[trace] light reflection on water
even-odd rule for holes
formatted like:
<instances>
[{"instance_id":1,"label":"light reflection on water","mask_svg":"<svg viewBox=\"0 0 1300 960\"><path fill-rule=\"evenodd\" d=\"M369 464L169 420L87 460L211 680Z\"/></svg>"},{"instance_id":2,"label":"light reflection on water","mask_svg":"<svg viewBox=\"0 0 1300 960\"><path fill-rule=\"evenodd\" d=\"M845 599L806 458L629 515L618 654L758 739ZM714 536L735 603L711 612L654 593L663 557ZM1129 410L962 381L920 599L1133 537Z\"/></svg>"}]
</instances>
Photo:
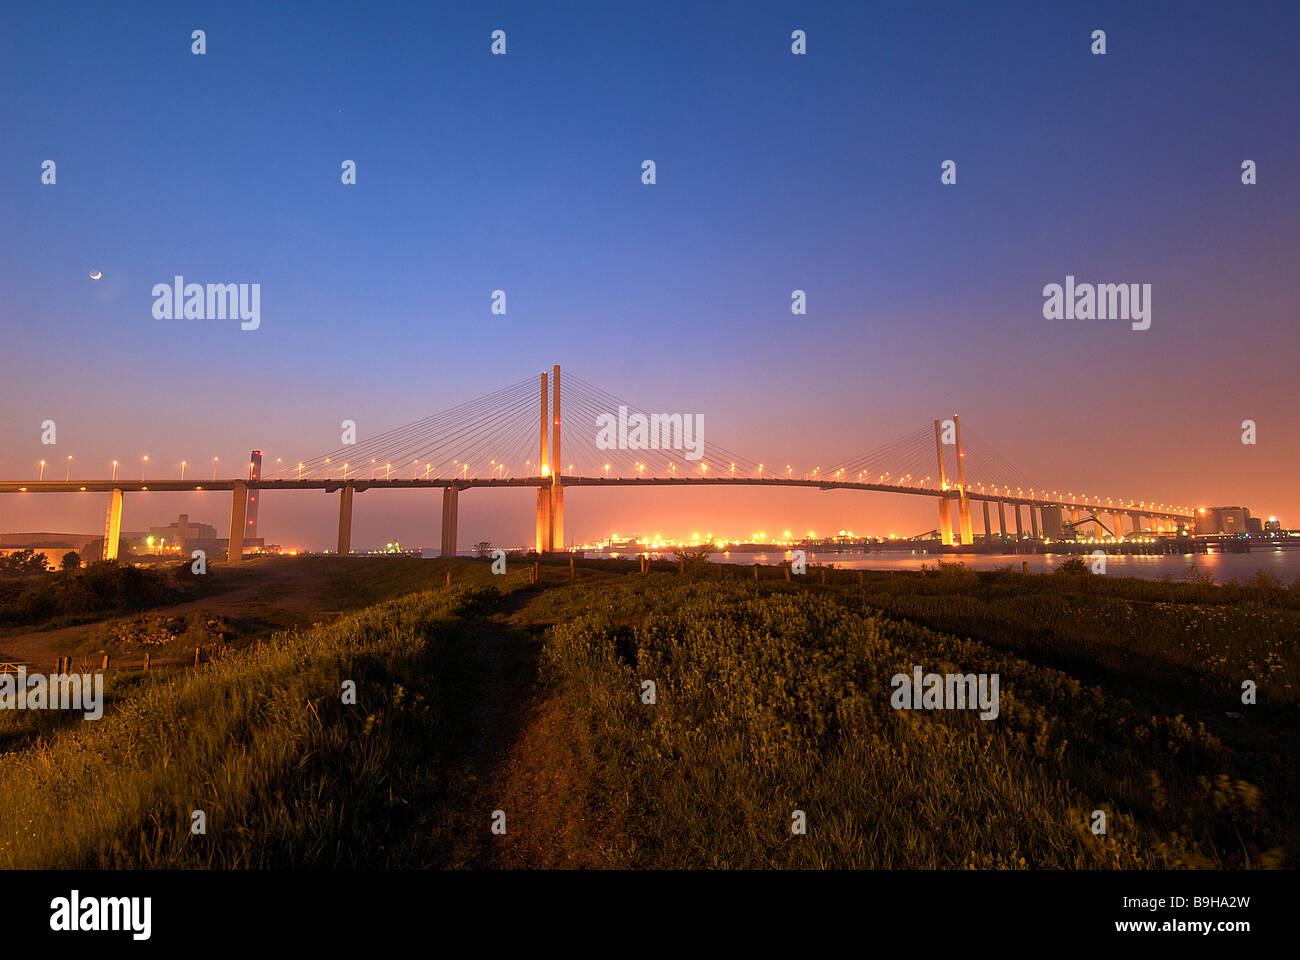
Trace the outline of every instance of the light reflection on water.
<instances>
[{"instance_id":1,"label":"light reflection on water","mask_svg":"<svg viewBox=\"0 0 1300 960\"><path fill-rule=\"evenodd\" d=\"M1207 575L1217 582L1244 581L1260 570L1273 574L1285 583L1300 579L1300 545L1268 545L1254 547L1252 552L1244 554L1215 552L1189 555L1107 555L1106 572L1111 575L1158 579L1168 576L1177 581L1186 579L1193 564L1197 573ZM939 561L958 561L975 570L1006 568L1019 571L1023 561L1031 573L1051 572L1069 557L1065 554L975 554L960 556L894 550L873 552L809 552L808 563L832 564L839 569L894 570L919 570L924 564L933 569ZM712 554L710 561L744 565L760 564L773 565L788 561L791 553L772 551L759 553L732 552ZM651 553L653 559L674 560L671 552Z\"/></svg>"}]
</instances>

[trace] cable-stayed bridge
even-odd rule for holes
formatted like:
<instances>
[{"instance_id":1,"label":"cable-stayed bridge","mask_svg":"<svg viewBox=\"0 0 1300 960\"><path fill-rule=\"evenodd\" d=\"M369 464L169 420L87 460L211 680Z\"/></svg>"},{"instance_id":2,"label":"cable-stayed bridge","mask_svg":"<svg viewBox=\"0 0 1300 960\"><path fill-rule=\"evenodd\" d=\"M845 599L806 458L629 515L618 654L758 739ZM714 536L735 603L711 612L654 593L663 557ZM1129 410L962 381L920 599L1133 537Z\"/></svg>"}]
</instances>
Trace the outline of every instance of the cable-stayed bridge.
<instances>
[{"instance_id":1,"label":"cable-stayed bridge","mask_svg":"<svg viewBox=\"0 0 1300 960\"><path fill-rule=\"evenodd\" d=\"M973 504L980 504L985 540L1010 538L1006 514L1011 513L1016 538L1059 535L1086 517L1114 536L1157 529L1182 530L1192 526L1192 508L1144 500L1117 500L1036 485L968 426L964 437L959 416L932 421L905 435L846 458L799 471L790 463L757 461L708 438L697 415L651 413L583 379L566 374L562 396L560 368L507 386L440 412L276 470L275 478L264 476L259 462L250 462L247 476L207 481L183 478L139 480L98 480L0 481L0 493L109 492L105 526L104 558L117 558L124 495L142 491L232 491L229 559L242 558L247 527L253 526L259 490L319 490L339 494L338 552L349 554L354 494L372 489L442 489L442 555L455 556L459 493L483 487L536 487L535 545L539 553L564 549L564 492L567 487L679 486L760 486L858 490L930 497L936 500L940 535L945 544L974 544ZM992 524L991 509L997 512L997 533Z\"/></svg>"}]
</instances>

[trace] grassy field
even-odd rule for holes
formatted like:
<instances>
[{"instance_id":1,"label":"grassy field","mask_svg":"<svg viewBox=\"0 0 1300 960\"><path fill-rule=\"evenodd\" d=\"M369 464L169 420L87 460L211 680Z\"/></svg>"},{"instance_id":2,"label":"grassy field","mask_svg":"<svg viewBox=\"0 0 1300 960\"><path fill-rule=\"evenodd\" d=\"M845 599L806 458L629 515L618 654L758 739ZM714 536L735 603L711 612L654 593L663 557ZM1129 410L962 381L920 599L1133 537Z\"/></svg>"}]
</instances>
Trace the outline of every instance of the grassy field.
<instances>
[{"instance_id":1,"label":"grassy field","mask_svg":"<svg viewBox=\"0 0 1300 960\"><path fill-rule=\"evenodd\" d=\"M1297 669L1300 658L1300 590L1264 581L1221 587L1088 576L975 573L951 566L924 575L818 573L787 581L781 571L699 566L638 576L635 564L582 562L577 584L555 566L534 586L522 564L495 578L485 562L331 560L312 571L318 604L338 617L249 639L235 621L219 657L197 669L110 673L103 720L47 713L0 711L0 865L10 867L163 867L1110 868L1294 867L1300 854ZM999 675L1000 715L984 722L974 712L893 710L889 678L919 665L926 671ZM1242 705L1241 682L1256 681L1259 703ZM1106 835L1088 830L1094 810L1106 812ZM504 837L489 830L496 809L508 818ZM206 813L207 834L191 833L193 811ZM356 683L356 704L342 702L344 680ZM802 811L807 833L792 833L794 811ZM642 702L644 681L655 683L655 703Z\"/></svg>"}]
</instances>

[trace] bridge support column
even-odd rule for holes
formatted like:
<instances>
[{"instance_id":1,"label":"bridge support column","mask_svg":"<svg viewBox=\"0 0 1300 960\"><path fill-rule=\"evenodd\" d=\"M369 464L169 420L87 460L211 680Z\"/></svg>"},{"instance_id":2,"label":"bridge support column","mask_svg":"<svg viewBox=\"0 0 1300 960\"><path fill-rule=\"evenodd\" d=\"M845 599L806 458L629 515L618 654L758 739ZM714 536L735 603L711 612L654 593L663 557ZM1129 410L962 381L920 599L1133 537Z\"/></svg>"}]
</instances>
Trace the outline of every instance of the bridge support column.
<instances>
[{"instance_id":1,"label":"bridge support column","mask_svg":"<svg viewBox=\"0 0 1300 960\"><path fill-rule=\"evenodd\" d=\"M109 506L106 517L105 534L102 555L103 560L116 560L119 554L119 550L123 501L123 492L119 488L111 491Z\"/></svg>"},{"instance_id":2,"label":"bridge support column","mask_svg":"<svg viewBox=\"0 0 1300 960\"><path fill-rule=\"evenodd\" d=\"M540 376L540 428L538 474L545 482L537 491L535 535L535 549L540 554L550 552L553 548L551 510L552 504L550 479L549 438L550 414L549 416L548 375L544 371Z\"/></svg>"},{"instance_id":3,"label":"bridge support column","mask_svg":"<svg viewBox=\"0 0 1300 960\"><path fill-rule=\"evenodd\" d=\"M1001 538L1005 541L1007 538L1007 527L1005 511L1005 505L1004 501L998 500L998 510Z\"/></svg>"},{"instance_id":4,"label":"bridge support column","mask_svg":"<svg viewBox=\"0 0 1300 960\"><path fill-rule=\"evenodd\" d=\"M939 502L939 527L942 544L950 546L954 544L951 516L948 497L941 496ZM936 419L934 423L939 487L940 491L946 491L948 487L943 455L942 428L941 420Z\"/></svg>"},{"instance_id":5,"label":"bridge support column","mask_svg":"<svg viewBox=\"0 0 1300 960\"><path fill-rule=\"evenodd\" d=\"M232 562L242 561L245 521L245 514L248 492L247 484L241 481L236 481L234 485L232 503L227 559Z\"/></svg>"},{"instance_id":6,"label":"bridge support column","mask_svg":"<svg viewBox=\"0 0 1300 960\"><path fill-rule=\"evenodd\" d=\"M1039 538L1039 526L1037 508L1031 503L1028 508L1032 532L1032 536L1035 540Z\"/></svg>"},{"instance_id":7,"label":"bridge support column","mask_svg":"<svg viewBox=\"0 0 1300 960\"><path fill-rule=\"evenodd\" d=\"M564 550L564 495L563 488L557 477L551 491L551 537L553 550Z\"/></svg>"},{"instance_id":8,"label":"bridge support column","mask_svg":"<svg viewBox=\"0 0 1300 960\"><path fill-rule=\"evenodd\" d=\"M1111 517L1114 536L1118 539L1123 538L1122 519L1122 515L1118 512L1112 512Z\"/></svg>"},{"instance_id":9,"label":"bridge support column","mask_svg":"<svg viewBox=\"0 0 1300 960\"><path fill-rule=\"evenodd\" d=\"M939 501L939 527L943 544L951 546L955 544L950 508L950 500L946 497L941 497Z\"/></svg>"},{"instance_id":10,"label":"bridge support column","mask_svg":"<svg viewBox=\"0 0 1300 960\"><path fill-rule=\"evenodd\" d=\"M457 543L458 497L459 490L454 486L444 487L443 496L443 502L440 556L446 558L456 558Z\"/></svg>"},{"instance_id":11,"label":"bridge support column","mask_svg":"<svg viewBox=\"0 0 1300 960\"><path fill-rule=\"evenodd\" d=\"M553 550L562 550L564 546L564 498L562 480L564 468L561 451L561 391L560 368L558 364L553 366L552 375L552 403L551 407L552 431L551 457L552 461L551 518L551 538Z\"/></svg>"},{"instance_id":12,"label":"bridge support column","mask_svg":"<svg viewBox=\"0 0 1300 960\"><path fill-rule=\"evenodd\" d=\"M354 490L352 486L346 485L340 490L339 516L337 546L337 551L340 556L348 556L350 552L351 524Z\"/></svg>"},{"instance_id":13,"label":"bridge support column","mask_svg":"<svg viewBox=\"0 0 1300 960\"><path fill-rule=\"evenodd\" d=\"M1017 540L1023 539L1023 532L1020 508L1020 504L1016 503L1012 504Z\"/></svg>"},{"instance_id":14,"label":"bridge support column","mask_svg":"<svg viewBox=\"0 0 1300 960\"><path fill-rule=\"evenodd\" d=\"M551 552L551 523L550 516L551 502L550 489L549 485L538 488L536 506L536 543L535 548L538 553Z\"/></svg>"},{"instance_id":15,"label":"bridge support column","mask_svg":"<svg viewBox=\"0 0 1300 960\"><path fill-rule=\"evenodd\" d=\"M964 469L964 453L961 440L960 419L958 415L954 414L954 423L958 476L958 488L959 492L958 509L961 539L964 545L969 545L973 543L973 532L970 505L966 489Z\"/></svg>"},{"instance_id":16,"label":"bridge support column","mask_svg":"<svg viewBox=\"0 0 1300 960\"><path fill-rule=\"evenodd\" d=\"M982 501L982 507L984 526L985 543L991 543L992 539L989 504L987 500Z\"/></svg>"}]
</instances>

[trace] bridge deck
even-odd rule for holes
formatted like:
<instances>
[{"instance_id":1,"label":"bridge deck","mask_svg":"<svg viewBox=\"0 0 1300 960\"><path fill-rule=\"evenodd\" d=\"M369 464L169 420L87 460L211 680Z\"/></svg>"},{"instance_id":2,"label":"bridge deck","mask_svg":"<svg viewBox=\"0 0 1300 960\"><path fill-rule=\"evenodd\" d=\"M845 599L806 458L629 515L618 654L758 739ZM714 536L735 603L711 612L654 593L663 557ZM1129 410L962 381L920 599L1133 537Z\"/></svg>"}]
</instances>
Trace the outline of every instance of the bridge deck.
<instances>
[{"instance_id":1,"label":"bridge deck","mask_svg":"<svg viewBox=\"0 0 1300 960\"><path fill-rule=\"evenodd\" d=\"M163 480L149 481L0 481L0 493L58 493L81 492L166 492L233 491L238 483L257 490L319 490L335 493L346 485L359 492L371 489L436 489L453 487L459 490L496 487L543 487L552 483L549 477L494 479L471 478L389 479L232 480L198 481ZM767 478L698 477L669 478L584 477L563 477L560 484L565 487L710 486L802 487L823 490L857 490L956 499L957 492L887 484L810 480L777 477ZM1054 506L1100 512L1137 512L1145 516L1193 519L1192 515L1140 505L1129 505L968 492L967 500L1034 506Z\"/></svg>"}]
</instances>

